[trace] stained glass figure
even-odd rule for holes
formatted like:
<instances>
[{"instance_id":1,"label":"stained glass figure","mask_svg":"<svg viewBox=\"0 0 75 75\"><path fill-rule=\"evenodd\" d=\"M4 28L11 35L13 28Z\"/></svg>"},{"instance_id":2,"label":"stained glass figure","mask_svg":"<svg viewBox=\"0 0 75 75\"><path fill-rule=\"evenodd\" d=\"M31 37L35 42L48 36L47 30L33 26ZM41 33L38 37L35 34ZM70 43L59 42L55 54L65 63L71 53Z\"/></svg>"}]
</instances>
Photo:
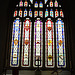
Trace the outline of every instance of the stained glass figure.
<instances>
[{"instance_id":1,"label":"stained glass figure","mask_svg":"<svg viewBox=\"0 0 75 75\"><path fill-rule=\"evenodd\" d=\"M53 10L51 8L50 12L50 16L53 17Z\"/></svg>"},{"instance_id":2,"label":"stained glass figure","mask_svg":"<svg viewBox=\"0 0 75 75\"><path fill-rule=\"evenodd\" d=\"M42 17L43 17L43 11L39 11L39 16Z\"/></svg>"},{"instance_id":3,"label":"stained glass figure","mask_svg":"<svg viewBox=\"0 0 75 75\"><path fill-rule=\"evenodd\" d=\"M45 17L48 17L48 9L46 9L45 13Z\"/></svg>"},{"instance_id":4,"label":"stained glass figure","mask_svg":"<svg viewBox=\"0 0 75 75\"><path fill-rule=\"evenodd\" d=\"M58 3L57 0L55 0L55 7L58 7Z\"/></svg>"},{"instance_id":5,"label":"stained glass figure","mask_svg":"<svg viewBox=\"0 0 75 75\"><path fill-rule=\"evenodd\" d=\"M43 4L44 3L40 2L39 7L42 8L43 8Z\"/></svg>"},{"instance_id":6,"label":"stained glass figure","mask_svg":"<svg viewBox=\"0 0 75 75\"><path fill-rule=\"evenodd\" d=\"M31 0L30 1L33 5L33 0Z\"/></svg>"},{"instance_id":7,"label":"stained glass figure","mask_svg":"<svg viewBox=\"0 0 75 75\"><path fill-rule=\"evenodd\" d=\"M58 18L56 24L56 47L57 61L57 67L59 68L66 67L66 59L65 46L65 42L64 29L64 22L60 19L62 18Z\"/></svg>"},{"instance_id":8,"label":"stained glass figure","mask_svg":"<svg viewBox=\"0 0 75 75\"><path fill-rule=\"evenodd\" d=\"M55 13L55 18L59 16L58 10L56 8Z\"/></svg>"},{"instance_id":9,"label":"stained glass figure","mask_svg":"<svg viewBox=\"0 0 75 75\"><path fill-rule=\"evenodd\" d=\"M38 58L39 60L39 66L42 67L43 63L42 65L43 59L43 54L42 56L43 52L43 24L40 19L41 18L37 18L37 19L34 23L34 50L33 55L34 53L33 60L33 66L36 67L37 67L38 63Z\"/></svg>"},{"instance_id":10,"label":"stained glass figure","mask_svg":"<svg viewBox=\"0 0 75 75\"><path fill-rule=\"evenodd\" d=\"M22 17L22 10L20 8L19 12L19 16Z\"/></svg>"},{"instance_id":11,"label":"stained glass figure","mask_svg":"<svg viewBox=\"0 0 75 75\"><path fill-rule=\"evenodd\" d=\"M45 1L45 5L46 4L48 0L43 0Z\"/></svg>"},{"instance_id":12,"label":"stained glass figure","mask_svg":"<svg viewBox=\"0 0 75 75\"><path fill-rule=\"evenodd\" d=\"M38 11L34 11L34 17L37 17L38 15Z\"/></svg>"},{"instance_id":13,"label":"stained glass figure","mask_svg":"<svg viewBox=\"0 0 75 75\"><path fill-rule=\"evenodd\" d=\"M54 59L54 24L49 17L48 19L45 23L45 59L46 63L45 61L45 66L50 68L51 66L51 68L54 67L55 62Z\"/></svg>"},{"instance_id":14,"label":"stained glass figure","mask_svg":"<svg viewBox=\"0 0 75 75\"><path fill-rule=\"evenodd\" d=\"M31 57L31 26L32 24L30 20L28 19L30 18L26 18L26 19L23 24L23 30L22 43L22 59L21 57L22 64L21 62L22 66L23 67L30 67Z\"/></svg>"},{"instance_id":15,"label":"stained glass figure","mask_svg":"<svg viewBox=\"0 0 75 75\"><path fill-rule=\"evenodd\" d=\"M14 13L14 17L18 16L17 15L17 10L15 10Z\"/></svg>"},{"instance_id":16,"label":"stained glass figure","mask_svg":"<svg viewBox=\"0 0 75 75\"><path fill-rule=\"evenodd\" d=\"M20 18L16 18L16 19L13 23L12 37L11 50L10 62L10 66L13 67L18 67L19 66L19 62L20 52L20 44L21 30L21 23L19 19Z\"/></svg>"},{"instance_id":17,"label":"stained glass figure","mask_svg":"<svg viewBox=\"0 0 75 75\"><path fill-rule=\"evenodd\" d=\"M60 16L63 17L64 17L62 9L60 11Z\"/></svg>"},{"instance_id":18,"label":"stained glass figure","mask_svg":"<svg viewBox=\"0 0 75 75\"><path fill-rule=\"evenodd\" d=\"M53 7L53 3L52 0L50 2L50 7Z\"/></svg>"},{"instance_id":19,"label":"stained glass figure","mask_svg":"<svg viewBox=\"0 0 75 75\"><path fill-rule=\"evenodd\" d=\"M29 12L29 16L32 17L32 12L30 8Z\"/></svg>"},{"instance_id":20,"label":"stained glass figure","mask_svg":"<svg viewBox=\"0 0 75 75\"><path fill-rule=\"evenodd\" d=\"M27 9L25 9L24 13L24 17L28 16L27 15Z\"/></svg>"},{"instance_id":21,"label":"stained glass figure","mask_svg":"<svg viewBox=\"0 0 75 75\"><path fill-rule=\"evenodd\" d=\"M21 0L19 4L20 7L23 7L23 4L22 0Z\"/></svg>"},{"instance_id":22,"label":"stained glass figure","mask_svg":"<svg viewBox=\"0 0 75 75\"><path fill-rule=\"evenodd\" d=\"M26 6L27 8L28 4L27 0L25 0L24 5L25 8Z\"/></svg>"},{"instance_id":23,"label":"stained glass figure","mask_svg":"<svg viewBox=\"0 0 75 75\"><path fill-rule=\"evenodd\" d=\"M36 0L34 7L37 8L38 8L38 4Z\"/></svg>"}]
</instances>

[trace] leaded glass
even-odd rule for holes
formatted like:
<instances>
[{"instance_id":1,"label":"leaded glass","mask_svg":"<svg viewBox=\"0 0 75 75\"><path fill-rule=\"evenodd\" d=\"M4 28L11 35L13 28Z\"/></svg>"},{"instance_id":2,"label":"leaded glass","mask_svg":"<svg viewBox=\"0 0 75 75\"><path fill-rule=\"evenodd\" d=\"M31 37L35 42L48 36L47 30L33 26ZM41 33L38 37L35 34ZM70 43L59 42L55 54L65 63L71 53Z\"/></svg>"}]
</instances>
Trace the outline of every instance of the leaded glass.
<instances>
[{"instance_id":1,"label":"leaded glass","mask_svg":"<svg viewBox=\"0 0 75 75\"><path fill-rule=\"evenodd\" d=\"M51 68L49 67L54 67L55 62L54 57L54 24L49 17L48 19L45 23L45 66Z\"/></svg>"},{"instance_id":2,"label":"leaded glass","mask_svg":"<svg viewBox=\"0 0 75 75\"><path fill-rule=\"evenodd\" d=\"M22 58L21 59L22 63L22 67L30 67L31 55L31 26L32 24L30 20L29 19L28 17L23 23L23 32L22 36L23 34L22 39Z\"/></svg>"},{"instance_id":3,"label":"leaded glass","mask_svg":"<svg viewBox=\"0 0 75 75\"><path fill-rule=\"evenodd\" d=\"M64 22L60 19L62 18L58 18L57 22L56 23L56 47L57 61L57 67L59 68L66 67L66 59L65 46L65 42L64 29Z\"/></svg>"},{"instance_id":4,"label":"leaded glass","mask_svg":"<svg viewBox=\"0 0 75 75\"><path fill-rule=\"evenodd\" d=\"M20 18L16 18L16 19L13 23L12 37L11 50L10 64L11 67L18 67L19 66L19 62L20 50L20 44L21 30L21 23L19 19Z\"/></svg>"},{"instance_id":5,"label":"leaded glass","mask_svg":"<svg viewBox=\"0 0 75 75\"><path fill-rule=\"evenodd\" d=\"M34 50L33 55L34 53L33 58L33 66L36 67L37 67L38 63L38 58L39 60L39 66L42 67L43 63L42 65L43 61L43 24L40 19L41 18L37 18L37 19L34 23Z\"/></svg>"}]
</instances>

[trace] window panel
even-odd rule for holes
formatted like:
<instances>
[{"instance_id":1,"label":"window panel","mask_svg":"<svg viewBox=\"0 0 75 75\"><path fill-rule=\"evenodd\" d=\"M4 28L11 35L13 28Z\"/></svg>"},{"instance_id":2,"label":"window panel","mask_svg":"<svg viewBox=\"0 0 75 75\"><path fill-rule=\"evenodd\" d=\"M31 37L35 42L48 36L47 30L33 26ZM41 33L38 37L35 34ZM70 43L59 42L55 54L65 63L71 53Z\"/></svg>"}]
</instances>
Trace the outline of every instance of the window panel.
<instances>
[{"instance_id":1,"label":"window panel","mask_svg":"<svg viewBox=\"0 0 75 75\"><path fill-rule=\"evenodd\" d=\"M66 67L66 59L65 48L65 44L64 31L64 22L60 19L62 18L58 18L57 22L56 23L56 46L57 60L57 66L58 68L65 67Z\"/></svg>"},{"instance_id":2,"label":"window panel","mask_svg":"<svg viewBox=\"0 0 75 75\"><path fill-rule=\"evenodd\" d=\"M30 67L31 55L31 27L32 23L30 21L28 17L25 21L24 23L23 21L23 30L22 43L22 55L21 59L22 63L22 67Z\"/></svg>"},{"instance_id":3,"label":"window panel","mask_svg":"<svg viewBox=\"0 0 75 75\"><path fill-rule=\"evenodd\" d=\"M14 17L18 16L17 15L17 10L15 10L14 13Z\"/></svg>"},{"instance_id":4,"label":"window panel","mask_svg":"<svg viewBox=\"0 0 75 75\"><path fill-rule=\"evenodd\" d=\"M33 55L34 53L33 60L33 66L36 67L37 67L38 63L38 59L39 59L39 63L40 67L42 67L43 59L43 54L42 56L43 52L43 24L40 20L40 18L37 18L36 22L34 22L34 50Z\"/></svg>"},{"instance_id":5,"label":"window panel","mask_svg":"<svg viewBox=\"0 0 75 75\"><path fill-rule=\"evenodd\" d=\"M23 7L23 3L22 0L20 0L19 6L22 7Z\"/></svg>"},{"instance_id":6,"label":"window panel","mask_svg":"<svg viewBox=\"0 0 75 75\"><path fill-rule=\"evenodd\" d=\"M49 68L53 68L55 63L54 56L54 24L49 17L48 19L45 23L45 67Z\"/></svg>"},{"instance_id":7,"label":"window panel","mask_svg":"<svg viewBox=\"0 0 75 75\"><path fill-rule=\"evenodd\" d=\"M48 17L48 9L46 9L45 13L45 17Z\"/></svg>"},{"instance_id":8,"label":"window panel","mask_svg":"<svg viewBox=\"0 0 75 75\"><path fill-rule=\"evenodd\" d=\"M11 50L10 64L11 67L18 67L19 66L19 62L20 50L20 44L21 30L21 23L19 19L20 18L16 18L16 19L13 23L12 37Z\"/></svg>"}]
</instances>

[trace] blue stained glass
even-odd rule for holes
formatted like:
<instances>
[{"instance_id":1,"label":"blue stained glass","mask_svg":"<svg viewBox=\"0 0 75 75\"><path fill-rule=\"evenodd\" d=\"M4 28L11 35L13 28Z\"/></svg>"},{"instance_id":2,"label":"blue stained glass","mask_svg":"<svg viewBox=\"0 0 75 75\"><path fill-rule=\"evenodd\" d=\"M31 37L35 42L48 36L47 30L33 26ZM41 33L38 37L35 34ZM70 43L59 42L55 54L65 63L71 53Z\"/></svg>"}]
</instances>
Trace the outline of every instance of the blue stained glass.
<instances>
[{"instance_id":1,"label":"blue stained glass","mask_svg":"<svg viewBox=\"0 0 75 75\"><path fill-rule=\"evenodd\" d=\"M19 66L19 54L20 48L19 50L20 44L19 40L20 42L20 36L21 30L20 32L21 29L20 24L20 20L18 18L14 21L12 34L13 37L11 38L13 39L12 42L11 46L12 44L11 50L11 54L12 56L10 62L11 62L10 65L12 67L14 67L17 66L15 67ZM15 53L14 50L16 49L17 49ZM17 26L16 24L17 22ZM13 35L13 33L14 33L14 34ZM16 34L17 34L17 35L16 36ZM16 58L16 56L17 56L17 57Z\"/></svg>"}]
</instances>

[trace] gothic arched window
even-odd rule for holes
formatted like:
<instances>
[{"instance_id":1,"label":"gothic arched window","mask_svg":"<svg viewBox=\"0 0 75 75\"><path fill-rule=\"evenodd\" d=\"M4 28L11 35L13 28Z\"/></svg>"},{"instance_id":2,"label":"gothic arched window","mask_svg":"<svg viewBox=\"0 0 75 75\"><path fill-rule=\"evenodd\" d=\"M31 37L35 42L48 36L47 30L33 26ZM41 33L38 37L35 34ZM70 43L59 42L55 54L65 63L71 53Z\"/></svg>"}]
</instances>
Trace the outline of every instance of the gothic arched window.
<instances>
[{"instance_id":1,"label":"gothic arched window","mask_svg":"<svg viewBox=\"0 0 75 75\"><path fill-rule=\"evenodd\" d=\"M64 17L63 10L61 6L57 0L20 0L20 1L17 5L16 3L16 8L14 9L13 16L14 22L13 20L12 26L13 24L12 33L11 45L10 62L10 67L26 67L30 68L31 67L36 68L39 63L39 67L50 68L54 68L56 66L58 68L66 68L66 56L65 39L65 34L64 25L65 25L64 21Z\"/></svg>"}]
</instances>

